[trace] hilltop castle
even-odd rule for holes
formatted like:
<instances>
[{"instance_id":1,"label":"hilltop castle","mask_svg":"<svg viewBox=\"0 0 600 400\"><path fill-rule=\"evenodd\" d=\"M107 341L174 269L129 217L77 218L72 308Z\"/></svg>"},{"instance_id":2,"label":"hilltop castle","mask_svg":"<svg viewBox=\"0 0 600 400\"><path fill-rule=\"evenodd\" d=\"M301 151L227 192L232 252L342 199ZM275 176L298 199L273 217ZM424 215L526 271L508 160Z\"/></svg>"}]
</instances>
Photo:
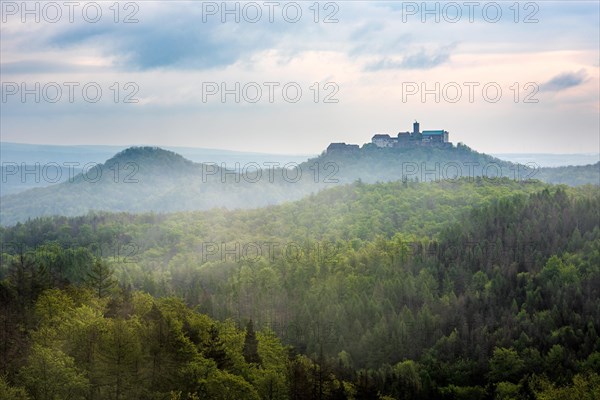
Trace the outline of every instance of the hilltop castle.
<instances>
[{"instance_id":1,"label":"hilltop castle","mask_svg":"<svg viewBox=\"0 0 600 400\"><path fill-rule=\"evenodd\" d=\"M375 134L372 138L371 143L379 148L392 148L414 146L438 146L451 147L452 143L449 140L449 132L444 130L432 130L420 131L420 125L416 120L413 125L413 132L398 132L397 137L393 137L388 134ZM338 151L350 152L359 150L359 146L354 144L338 143L332 143L327 147L327 152Z\"/></svg>"},{"instance_id":2,"label":"hilltop castle","mask_svg":"<svg viewBox=\"0 0 600 400\"><path fill-rule=\"evenodd\" d=\"M372 143L379 147L402 147L408 145L427 144L432 145L436 145L449 143L449 133L444 130L430 130L421 132L419 123L416 120L413 125L413 132L399 132L396 137L392 137L388 134L375 134L372 138Z\"/></svg>"}]
</instances>

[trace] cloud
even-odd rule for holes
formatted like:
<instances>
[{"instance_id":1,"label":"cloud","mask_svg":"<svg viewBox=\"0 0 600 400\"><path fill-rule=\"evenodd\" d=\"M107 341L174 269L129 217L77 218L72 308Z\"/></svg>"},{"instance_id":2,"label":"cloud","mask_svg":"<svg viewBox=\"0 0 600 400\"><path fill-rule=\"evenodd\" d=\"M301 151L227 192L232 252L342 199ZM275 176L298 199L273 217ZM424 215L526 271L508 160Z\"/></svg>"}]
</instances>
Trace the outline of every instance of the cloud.
<instances>
[{"instance_id":1,"label":"cloud","mask_svg":"<svg viewBox=\"0 0 600 400\"><path fill-rule=\"evenodd\" d=\"M4 75L32 74L49 73L56 73L73 72L77 71L79 67L67 62L57 61L57 62L33 61L26 60L28 61L21 61L2 63L0 65L0 69Z\"/></svg>"},{"instance_id":2,"label":"cloud","mask_svg":"<svg viewBox=\"0 0 600 400\"><path fill-rule=\"evenodd\" d=\"M558 75L554 77L547 82L541 85L541 89L545 91L557 92L561 91L577 86L581 85L587 78L587 73L582 69L576 72L565 72Z\"/></svg>"},{"instance_id":3,"label":"cloud","mask_svg":"<svg viewBox=\"0 0 600 400\"><path fill-rule=\"evenodd\" d=\"M67 30L63 25L55 32L49 32L46 38L46 44L60 48L66 48L83 43L88 43L92 40L98 38L105 38L120 27L114 23L112 26L101 22L96 24L86 23L75 24Z\"/></svg>"},{"instance_id":4,"label":"cloud","mask_svg":"<svg viewBox=\"0 0 600 400\"><path fill-rule=\"evenodd\" d=\"M359 40L364 40L366 37L371 36L371 33L375 33L383 31L383 23L374 21L369 21L371 22L361 24L361 26L351 32L349 38L354 41Z\"/></svg>"},{"instance_id":5,"label":"cloud","mask_svg":"<svg viewBox=\"0 0 600 400\"><path fill-rule=\"evenodd\" d=\"M406 55L400 60L393 59L389 57L384 57L377 61L371 63L366 66L364 70L371 71L376 71L394 69L430 69L436 67L449 61L451 51L455 46L454 44L442 47L433 52L429 52L423 49L420 50L411 54Z\"/></svg>"},{"instance_id":6,"label":"cloud","mask_svg":"<svg viewBox=\"0 0 600 400\"><path fill-rule=\"evenodd\" d=\"M81 48L85 52L94 51L117 62L115 66L123 70L147 70L171 68L176 69L208 69L228 66L270 48L283 46L287 37L286 33L295 29L294 24L287 23L282 19L269 23L266 16L255 24L243 21L236 23L232 18L226 23L222 23L218 15L203 20L202 10L199 4L191 3L177 8L164 4L153 4L141 6L138 23L125 24L112 22L112 18L104 18L95 24L78 21L71 24L66 22L54 24L41 25L40 32L33 33L21 30L20 39L27 38L29 54L51 51L62 53ZM23 51L22 47L12 52L18 54ZM38 37L43 39L31 42ZM13 70L15 66L6 65Z\"/></svg>"},{"instance_id":7,"label":"cloud","mask_svg":"<svg viewBox=\"0 0 600 400\"><path fill-rule=\"evenodd\" d=\"M206 69L225 66L232 64L245 55L261 50L272 42L266 38L259 40L243 40L249 36L259 36L239 33L237 37L233 33L234 29L227 30L227 26L216 27L194 23L190 17L190 21L182 21L179 26L147 24L136 26L125 33L119 26L111 30L72 30L53 37L49 39L50 45L66 48L81 44L89 45L100 48L103 53L120 60L119 66L128 69L150 70L158 68L169 67L181 69Z\"/></svg>"},{"instance_id":8,"label":"cloud","mask_svg":"<svg viewBox=\"0 0 600 400\"><path fill-rule=\"evenodd\" d=\"M370 56L389 57L387 56L405 52L414 41L413 36L409 33L390 33L386 31L369 30L368 34L358 35L359 30L352 33L352 39L353 47L349 49L348 56L355 58L367 55Z\"/></svg>"}]
</instances>

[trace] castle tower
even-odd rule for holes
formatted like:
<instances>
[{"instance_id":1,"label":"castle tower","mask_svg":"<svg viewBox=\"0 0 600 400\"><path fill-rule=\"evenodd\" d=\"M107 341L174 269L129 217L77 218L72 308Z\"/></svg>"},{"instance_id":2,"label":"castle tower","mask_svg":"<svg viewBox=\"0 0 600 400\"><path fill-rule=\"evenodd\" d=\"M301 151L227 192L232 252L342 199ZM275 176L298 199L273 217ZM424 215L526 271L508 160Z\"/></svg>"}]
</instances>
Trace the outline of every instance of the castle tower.
<instances>
[{"instance_id":1,"label":"castle tower","mask_svg":"<svg viewBox=\"0 0 600 400\"><path fill-rule=\"evenodd\" d=\"M415 120L415 122L413 124L413 135L417 135L420 134L420 127L419 123Z\"/></svg>"}]
</instances>

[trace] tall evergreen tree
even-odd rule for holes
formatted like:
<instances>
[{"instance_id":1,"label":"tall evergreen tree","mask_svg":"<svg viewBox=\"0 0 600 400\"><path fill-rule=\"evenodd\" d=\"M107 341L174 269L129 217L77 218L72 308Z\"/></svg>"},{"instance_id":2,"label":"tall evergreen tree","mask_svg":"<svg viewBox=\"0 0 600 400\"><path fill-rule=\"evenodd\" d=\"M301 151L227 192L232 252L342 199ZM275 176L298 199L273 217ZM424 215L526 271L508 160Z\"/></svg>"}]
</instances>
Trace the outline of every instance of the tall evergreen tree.
<instances>
[{"instance_id":1,"label":"tall evergreen tree","mask_svg":"<svg viewBox=\"0 0 600 400\"><path fill-rule=\"evenodd\" d=\"M249 320L246 327L246 332L243 351L243 356L247 363L261 364L261 359L258 353L258 341L255 333L253 327L253 321Z\"/></svg>"},{"instance_id":2,"label":"tall evergreen tree","mask_svg":"<svg viewBox=\"0 0 600 400\"><path fill-rule=\"evenodd\" d=\"M114 276L114 272L106 262L100 259L97 259L92 266L90 271L87 276L86 282L97 294L99 298L103 298L116 286L117 282Z\"/></svg>"}]
</instances>

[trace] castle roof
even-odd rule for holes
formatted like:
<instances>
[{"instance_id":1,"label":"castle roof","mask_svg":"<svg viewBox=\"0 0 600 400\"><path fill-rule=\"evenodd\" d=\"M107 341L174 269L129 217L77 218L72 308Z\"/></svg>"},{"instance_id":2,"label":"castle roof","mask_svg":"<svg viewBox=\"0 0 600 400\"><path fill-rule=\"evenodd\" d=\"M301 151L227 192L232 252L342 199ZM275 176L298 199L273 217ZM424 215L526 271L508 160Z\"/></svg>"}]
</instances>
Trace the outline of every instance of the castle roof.
<instances>
[{"instance_id":1,"label":"castle roof","mask_svg":"<svg viewBox=\"0 0 600 400\"><path fill-rule=\"evenodd\" d=\"M422 135L425 136L433 136L442 135L446 132L443 130L429 130L425 131L422 131Z\"/></svg>"}]
</instances>

